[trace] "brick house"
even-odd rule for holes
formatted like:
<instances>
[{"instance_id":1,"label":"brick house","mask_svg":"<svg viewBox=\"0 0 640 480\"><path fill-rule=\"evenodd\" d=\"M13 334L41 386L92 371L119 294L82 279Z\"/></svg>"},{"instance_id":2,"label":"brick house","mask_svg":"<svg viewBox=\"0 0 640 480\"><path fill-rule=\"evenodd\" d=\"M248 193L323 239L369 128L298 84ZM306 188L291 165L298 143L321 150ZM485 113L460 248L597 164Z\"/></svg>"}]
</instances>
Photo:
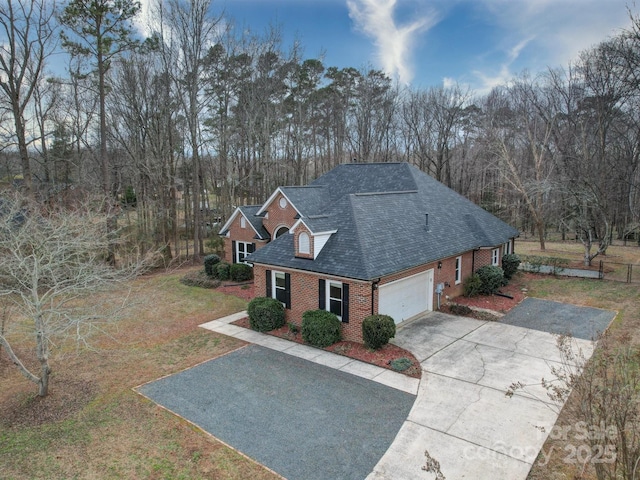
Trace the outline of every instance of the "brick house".
<instances>
[{"instance_id":1,"label":"brick house","mask_svg":"<svg viewBox=\"0 0 640 480\"><path fill-rule=\"evenodd\" d=\"M500 265L503 254L512 252L518 231L408 163L383 163L379 164L342 164L305 187L278 187L263 205L239 207L219 232L225 237L225 255L228 262L247 262L253 264L256 294L277 298L285 305L287 321L300 325L303 312L313 309L324 309L334 312L342 321L343 337L347 340L362 342L361 323L365 317L374 313L389 314L398 323L435 308L444 297L461 296L463 280L483 265Z\"/></svg>"}]
</instances>

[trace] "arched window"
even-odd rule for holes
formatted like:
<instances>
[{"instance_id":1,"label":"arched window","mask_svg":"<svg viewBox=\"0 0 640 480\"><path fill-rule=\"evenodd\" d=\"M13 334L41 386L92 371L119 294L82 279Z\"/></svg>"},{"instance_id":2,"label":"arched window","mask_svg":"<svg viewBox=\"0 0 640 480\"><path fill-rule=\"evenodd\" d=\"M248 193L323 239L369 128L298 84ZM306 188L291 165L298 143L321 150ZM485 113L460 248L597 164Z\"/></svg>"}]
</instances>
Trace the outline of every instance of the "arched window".
<instances>
[{"instance_id":1,"label":"arched window","mask_svg":"<svg viewBox=\"0 0 640 480\"><path fill-rule=\"evenodd\" d=\"M309 236L306 232L302 232L299 234L298 241L298 245L299 253L304 254L310 254L310 240Z\"/></svg>"},{"instance_id":2,"label":"arched window","mask_svg":"<svg viewBox=\"0 0 640 480\"><path fill-rule=\"evenodd\" d=\"M289 231L289 229L285 226L281 226L283 227L278 228L275 233L275 238L277 238L283 235Z\"/></svg>"}]
</instances>

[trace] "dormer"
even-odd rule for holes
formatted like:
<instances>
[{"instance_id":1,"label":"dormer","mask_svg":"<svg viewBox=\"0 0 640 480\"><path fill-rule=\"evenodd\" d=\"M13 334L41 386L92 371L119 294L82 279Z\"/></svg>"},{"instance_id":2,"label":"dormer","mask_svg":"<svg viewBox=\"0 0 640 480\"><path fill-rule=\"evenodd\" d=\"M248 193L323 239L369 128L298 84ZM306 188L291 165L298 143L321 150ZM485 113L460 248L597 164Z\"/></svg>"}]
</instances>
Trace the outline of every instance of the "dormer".
<instances>
[{"instance_id":1,"label":"dormer","mask_svg":"<svg viewBox=\"0 0 640 480\"><path fill-rule=\"evenodd\" d=\"M291 229L290 234L294 235L294 255L299 258L316 259L330 238L338 230L332 229L314 232L310 227L316 219L310 217L306 219L299 219ZM315 222L318 223L327 223L325 222Z\"/></svg>"}]
</instances>

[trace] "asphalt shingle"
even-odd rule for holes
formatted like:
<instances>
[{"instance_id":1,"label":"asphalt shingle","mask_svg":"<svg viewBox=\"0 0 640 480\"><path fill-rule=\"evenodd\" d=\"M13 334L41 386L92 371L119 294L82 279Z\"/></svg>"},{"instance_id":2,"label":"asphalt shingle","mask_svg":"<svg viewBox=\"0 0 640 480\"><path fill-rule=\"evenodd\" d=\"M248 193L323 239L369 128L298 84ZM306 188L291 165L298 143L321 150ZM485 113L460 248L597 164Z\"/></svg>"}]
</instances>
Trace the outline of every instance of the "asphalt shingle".
<instances>
[{"instance_id":1,"label":"asphalt shingle","mask_svg":"<svg viewBox=\"0 0 640 480\"><path fill-rule=\"evenodd\" d=\"M295 258L292 235L284 235L255 252L247 259L255 263L261 263L365 280L370 280L483 247L497 246L518 235L518 231L426 174L406 163L387 163L383 164L349 164L341 165L314 181L308 191L313 193L296 207L302 212L304 222L314 232L336 230L315 260ZM296 194L302 195L304 188L295 188ZM316 202L326 202L321 205L312 205Z\"/></svg>"}]
</instances>

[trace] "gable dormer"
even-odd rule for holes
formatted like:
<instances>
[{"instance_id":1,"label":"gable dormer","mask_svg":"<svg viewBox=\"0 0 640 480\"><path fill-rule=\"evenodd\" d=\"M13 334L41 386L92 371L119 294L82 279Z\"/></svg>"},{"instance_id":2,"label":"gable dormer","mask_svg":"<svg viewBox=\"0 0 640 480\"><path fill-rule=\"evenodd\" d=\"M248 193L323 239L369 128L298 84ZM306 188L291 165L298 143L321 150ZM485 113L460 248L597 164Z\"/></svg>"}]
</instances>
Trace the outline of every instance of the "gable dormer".
<instances>
[{"instance_id":1,"label":"gable dormer","mask_svg":"<svg viewBox=\"0 0 640 480\"><path fill-rule=\"evenodd\" d=\"M271 236L274 239L283 234L288 232L296 221L301 216L299 212L281 188L277 188L256 214L262 216L264 226Z\"/></svg>"},{"instance_id":2,"label":"gable dormer","mask_svg":"<svg viewBox=\"0 0 640 480\"><path fill-rule=\"evenodd\" d=\"M316 259L332 235L338 231L334 229L319 229L323 231L313 231L312 228L320 225L314 225L314 216L306 219L299 219L293 226L290 232L294 237L294 255L299 258ZM322 224L326 217L322 217L321 221L316 223Z\"/></svg>"}]
</instances>

